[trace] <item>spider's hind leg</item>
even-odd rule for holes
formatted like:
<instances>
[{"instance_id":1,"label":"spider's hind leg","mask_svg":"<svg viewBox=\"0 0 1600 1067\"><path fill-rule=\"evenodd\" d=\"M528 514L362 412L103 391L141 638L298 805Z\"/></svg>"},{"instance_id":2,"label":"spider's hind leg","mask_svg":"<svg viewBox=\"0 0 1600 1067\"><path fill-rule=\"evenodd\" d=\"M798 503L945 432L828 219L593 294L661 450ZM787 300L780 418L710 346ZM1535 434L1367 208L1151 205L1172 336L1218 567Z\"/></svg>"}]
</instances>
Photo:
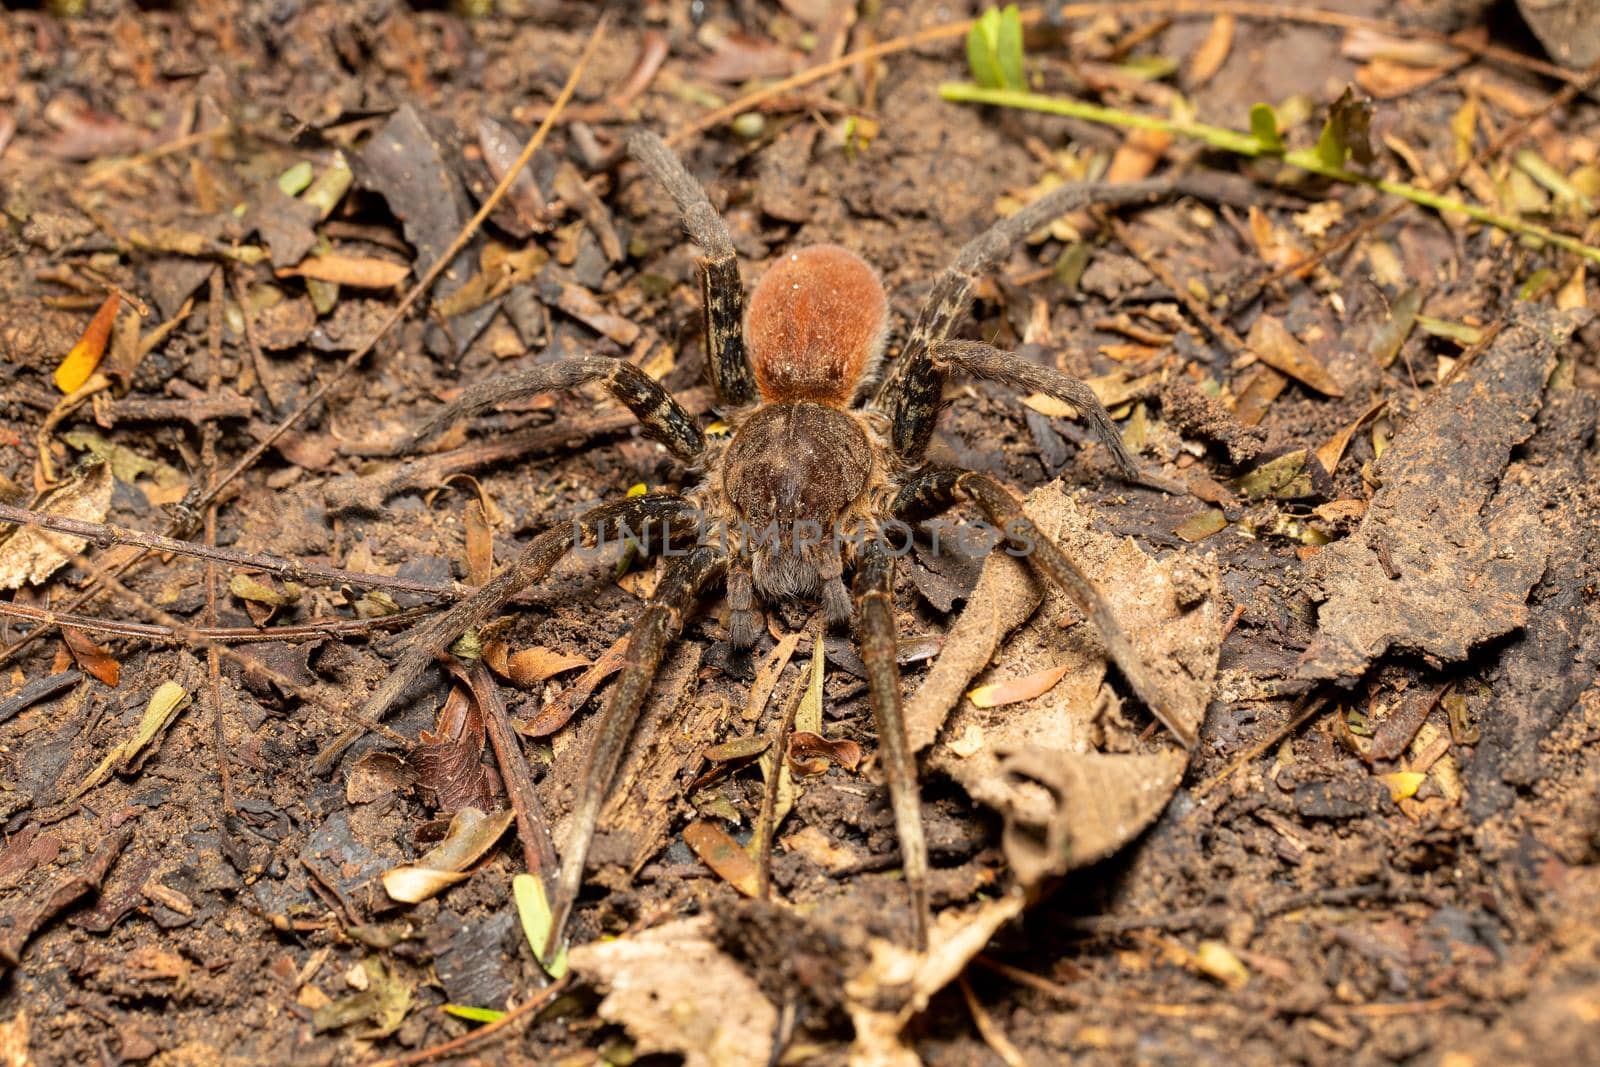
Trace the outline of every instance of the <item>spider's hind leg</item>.
<instances>
[{"instance_id":1,"label":"spider's hind leg","mask_svg":"<svg viewBox=\"0 0 1600 1067\"><path fill-rule=\"evenodd\" d=\"M427 667L467 630L481 625L521 591L541 580L574 545L579 535L592 536L603 533L610 525L637 533L646 522L669 522L693 506L675 494L657 493L609 502L589 510L575 522L565 522L536 536L515 559L469 597L414 629L402 655L360 712L363 719L378 723L425 671ZM354 729L345 732L319 754L311 769L319 776L331 769L348 746L360 737L360 730Z\"/></svg>"},{"instance_id":2,"label":"spider's hind leg","mask_svg":"<svg viewBox=\"0 0 1600 1067\"><path fill-rule=\"evenodd\" d=\"M570 821L552 907L552 922L545 956L551 959L565 938L565 926L580 890L586 861L603 806L669 642L681 634L684 622L703 590L721 574L728 563L727 556L718 548L702 545L675 559L666 569L656 593L632 627L624 655L624 663L604 707Z\"/></svg>"},{"instance_id":3,"label":"spider's hind leg","mask_svg":"<svg viewBox=\"0 0 1600 1067\"><path fill-rule=\"evenodd\" d=\"M893 593L893 559L883 542L875 539L864 543L857 565L854 587L860 656L866 670L870 702L882 755L911 903L915 944L919 951L927 950L930 918L927 847L921 819L916 763L907 739L897 659L897 645Z\"/></svg>"}]
</instances>

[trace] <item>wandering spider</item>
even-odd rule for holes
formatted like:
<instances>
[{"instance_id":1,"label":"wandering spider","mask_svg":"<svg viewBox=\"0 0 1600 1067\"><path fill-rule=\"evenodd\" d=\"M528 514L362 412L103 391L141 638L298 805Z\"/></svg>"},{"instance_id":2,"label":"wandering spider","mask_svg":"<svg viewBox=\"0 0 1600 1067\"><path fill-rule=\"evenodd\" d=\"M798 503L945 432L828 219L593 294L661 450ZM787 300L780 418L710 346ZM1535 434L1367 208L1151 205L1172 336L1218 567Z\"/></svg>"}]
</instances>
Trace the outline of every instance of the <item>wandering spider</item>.
<instances>
[{"instance_id":1,"label":"wandering spider","mask_svg":"<svg viewBox=\"0 0 1600 1067\"><path fill-rule=\"evenodd\" d=\"M818 596L830 624L854 618L911 900L916 942L925 948L928 928L927 861L914 760L907 744L896 652L892 548L881 533L886 522L927 517L960 501L971 501L1013 545L1027 545L1027 564L1061 589L1097 628L1121 674L1153 714L1189 745L1195 739L1165 707L1152 677L1091 579L1025 516L1016 495L988 475L937 467L924 460L949 374L957 371L1063 400L1085 417L1125 478L1147 482L1101 403L1083 382L988 345L947 339L968 306L975 279L1023 236L1074 208L1151 202L1174 191L1170 180L1062 186L969 242L937 277L896 360L871 391L887 332L887 298L875 271L851 251L827 244L789 253L767 271L744 310L743 286L730 235L701 187L659 137L638 132L629 152L670 195L699 250L709 372L731 439L708 439L694 418L655 381L627 361L597 357L568 358L472 386L415 434L414 445L461 418L505 401L595 382L632 411L646 432L700 477L692 489L617 500L537 537L473 596L422 626L364 713L378 719L462 632L485 621L519 591L542 578L575 543L610 525L717 528L719 539L697 537L668 561L656 592L633 625L621 670L609 695L567 835L553 906L552 949L559 943L579 890L597 820L664 653L698 600L718 578L726 580L732 646L748 649L760 634L759 602ZM802 537L803 528L857 533L846 537ZM853 597L843 583L853 571Z\"/></svg>"}]
</instances>

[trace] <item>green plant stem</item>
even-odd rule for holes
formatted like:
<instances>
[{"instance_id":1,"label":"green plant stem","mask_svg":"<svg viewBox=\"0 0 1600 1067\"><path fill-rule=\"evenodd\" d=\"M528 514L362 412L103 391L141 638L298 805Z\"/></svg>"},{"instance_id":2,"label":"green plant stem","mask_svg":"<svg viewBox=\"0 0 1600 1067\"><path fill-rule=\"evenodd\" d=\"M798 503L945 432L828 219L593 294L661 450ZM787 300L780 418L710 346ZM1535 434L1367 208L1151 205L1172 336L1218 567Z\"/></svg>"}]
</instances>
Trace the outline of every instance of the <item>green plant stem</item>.
<instances>
[{"instance_id":1,"label":"green plant stem","mask_svg":"<svg viewBox=\"0 0 1600 1067\"><path fill-rule=\"evenodd\" d=\"M1341 182L1366 185L1442 213L1459 214L1518 235L1536 238L1600 264L1600 249L1548 228L1405 183L1374 177L1331 165L1312 149L1279 151L1265 145L1252 134L1197 122L1184 122L1097 105L1070 98L999 89L986 89L965 83L942 83L938 92L946 101L987 104L1073 117L1105 125L1153 130L1198 140L1213 147L1250 158L1276 158L1292 166Z\"/></svg>"}]
</instances>

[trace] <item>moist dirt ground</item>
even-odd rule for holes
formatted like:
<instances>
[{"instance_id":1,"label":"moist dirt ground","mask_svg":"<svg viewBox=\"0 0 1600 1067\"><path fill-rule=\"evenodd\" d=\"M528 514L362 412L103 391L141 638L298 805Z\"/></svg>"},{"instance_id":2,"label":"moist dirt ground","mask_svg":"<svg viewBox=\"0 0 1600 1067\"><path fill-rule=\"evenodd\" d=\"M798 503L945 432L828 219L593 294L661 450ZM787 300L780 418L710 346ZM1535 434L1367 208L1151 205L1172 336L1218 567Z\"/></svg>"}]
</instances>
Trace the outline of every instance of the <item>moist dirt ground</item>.
<instances>
[{"instance_id":1,"label":"moist dirt ground","mask_svg":"<svg viewBox=\"0 0 1600 1067\"><path fill-rule=\"evenodd\" d=\"M93 1L0 15L0 498L15 507L410 582L381 587L168 553L0 527L0 819L0 1061L16 1064L533 1063L900 1063L1579 1063L1600 1046L1600 663L1597 260L1576 249L1182 136L940 98L940 84L972 78L962 34L933 33L698 126L716 107L840 55L978 14L967 5L827 1L618 4L575 93L523 178L422 300L352 362L502 176L578 61L601 8L552 0L446 6L233 1L153 6ZM1127 484L1083 425L1008 387L953 378L931 453L1076 515L1053 527L1130 588L1161 575L1205 600L1198 745L1184 754L1093 649L1087 621L1052 600L984 663L983 684L1017 683L982 715L956 682L921 769L935 908L992 926L915 1005L884 959L911 924L863 669L843 629L826 637L819 747L791 760L766 901L724 846L749 843L763 819L766 774L753 756L810 679L812 605L774 607L753 657L731 655L722 593L710 595L665 664L593 856L574 931L574 973L555 995L524 934L511 888L542 832L558 845L607 685L599 672L659 579L659 561L612 552L566 560L453 657L487 660L535 784L540 834L510 830L437 896L399 904L382 878L447 839L455 811L510 804L478 689L436 668L383 726L330 753L442 588L480 582L537 534L634 487L671 491L696 480L597 387L518 401L397 457L407 433L465 385L574 354L633 359L711 425L694 255L667 201L620 149L635 125L668 135L728 221L747 284L792 246L839 242L878 268L891 301L890 359L935 275L961 244L1053 183L1101 175L1202 174L1219 192L1057 222L986 273L960 332L1091 381L1135 451L1174 491ZM1260 103L1290 149L1311 146L1347 86L1356 102L1350 166L1596 245L1600 105L1549 59L1513 6L1411 2L1310 9L1147 4L1028 25L1024 73L1036 94L1248 131ZM974 598L981 558L931 551L925 534L896 570L903 683L918 688ZM543 1002L477 1043L439 1048L484 1026L443 1006L499 1010ZM986 775L1035 764L1031 793Z\"/></svg>"}]
</instances>

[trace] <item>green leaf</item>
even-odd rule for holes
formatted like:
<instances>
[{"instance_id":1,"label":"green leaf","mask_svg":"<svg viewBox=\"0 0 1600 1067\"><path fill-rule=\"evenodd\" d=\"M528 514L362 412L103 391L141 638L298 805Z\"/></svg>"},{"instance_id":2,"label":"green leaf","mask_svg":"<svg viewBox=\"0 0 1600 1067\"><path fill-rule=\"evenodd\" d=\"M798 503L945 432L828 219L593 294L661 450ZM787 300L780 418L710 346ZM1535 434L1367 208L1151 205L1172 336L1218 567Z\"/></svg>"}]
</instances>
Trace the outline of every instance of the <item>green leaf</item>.
<instances>
[{"instance_id":1,"label":"green leaf","mask_svg":"<svg viewBox=\"0 0 1600 1067\"><path fill-rule=\"evenodd\" d=\"M564 942L552 958L547 960L544 954L553 923L553 916L543 880L535 875L524 873L513 877L513 895L523 930L536 959L551 978L558 979L566 974L568 947Z\"/></svg>"},{"instance_id":2,"label":"green leaf","mask_svg":"<svg viewBox=\"0 0 1600 1067\"><path fill-rule=\"evenodd\" d=\"M1025 91L1028 87L1023 60L1023 42L1021 18L1017 5L1010 4L1000 12L995 48L998 71L1002 88Z\"/></svg>"},{"instance_id":3,"label":"green leaf","mask_svg":"<svg viewBox=\"0 0 1600 1067\"><path fill-rule=\"evenodd\" d=\"M448 1003L443 1005L443 1009L447 1014L470 1021L482 1023L492 1023L504 1017L505 1011Z\"/></svg>"},{"instance_id":4,"label":"green leaf","mask_svg":"<svg viewBox=\"0 0 1600 1067\"><path fill-rule=\"evenodd\" d=\"M969 66L976 84L986 88L1002 88L1004 84L998 65L997 48L1001 15L997 9L992 8L985 11L975 22L967 37L967 53Z\"/></svg>"},{"instance_id":5,"label":"green leaf","mask_svg":"<svg viewBox=\"0 0 1600 1067\"><path fill-rule=\"evenodd\" d=\"M1016 5L1012 4L1003 9L989 8L975 22L967 37L967 51L969 67L977 84L985 88L1027 91L1027 83L1023 60L1023 31L1020 13Z\"/></svg>"},{"instance_id":6,"label":"green leaf","mask_svg":"<svg viewBox=\"0 0 1600 1067\"><path fill-rule=\"evenodd\" d=\"M1347 87L1331 107L1315 148L1316 157L1327 167L1341 171L1350 157L1360 164L1370 164L1375 158L1369 139L1372 110L1370 102L1356 100L1352 89Z\"/></svg>"},{"instance_id":7,"label":"green leaf","mask_svg":"<svg viewBox=\"0 0 1600 1067\"><path fill-rule=\"evenodd\" d=\"M1272 107L1265 103L1257 103L1251 107L1249 118L1251 132L1264 152L1281 152L1285 148L1279 130L1277 117Z\"/></svg>"}]
</instances>

